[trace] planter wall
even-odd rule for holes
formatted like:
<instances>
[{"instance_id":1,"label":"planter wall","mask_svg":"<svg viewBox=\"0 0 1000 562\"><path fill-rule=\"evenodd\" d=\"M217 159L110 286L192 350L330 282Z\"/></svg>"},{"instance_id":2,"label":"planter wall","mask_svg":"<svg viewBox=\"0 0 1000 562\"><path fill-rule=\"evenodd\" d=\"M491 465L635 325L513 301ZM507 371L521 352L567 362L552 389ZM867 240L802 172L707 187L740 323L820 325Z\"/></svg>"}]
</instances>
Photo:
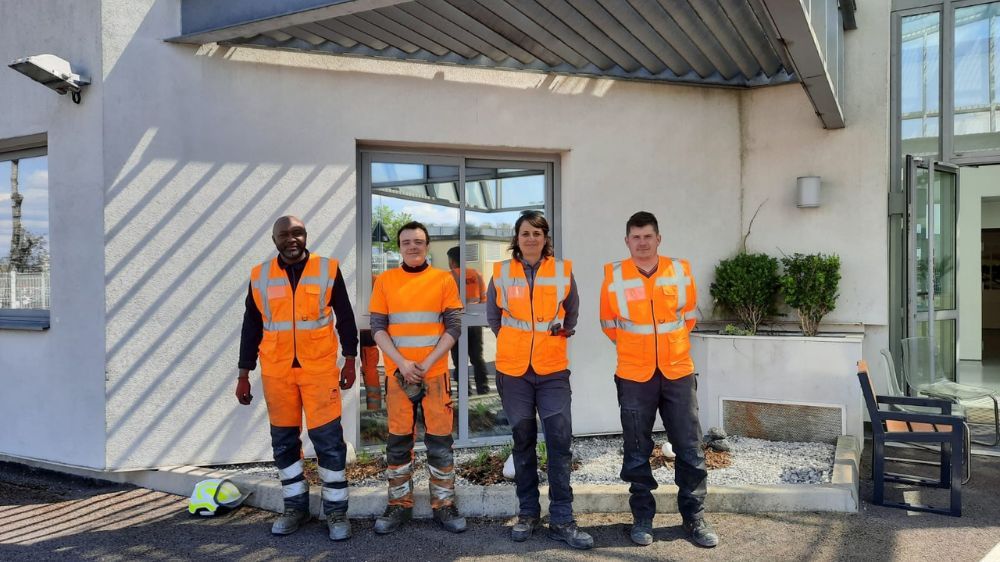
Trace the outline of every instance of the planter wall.
<instances>
[{"instance_id":1,"label":"planter wall","mask_svg":"<svg viewBox=\"0 0 1000 562\"><path fill-rule=\"evenodd\" d=\"M835 441L838 433L855 436L860 440L863 436L863 403L854 365L862 356L862 334L813 337L789 336L730 336L696 333L691 336L693 358L699 374L698 395L702 428L720 426L732 433L776 440Z\"/></svg>"}]
</instances>

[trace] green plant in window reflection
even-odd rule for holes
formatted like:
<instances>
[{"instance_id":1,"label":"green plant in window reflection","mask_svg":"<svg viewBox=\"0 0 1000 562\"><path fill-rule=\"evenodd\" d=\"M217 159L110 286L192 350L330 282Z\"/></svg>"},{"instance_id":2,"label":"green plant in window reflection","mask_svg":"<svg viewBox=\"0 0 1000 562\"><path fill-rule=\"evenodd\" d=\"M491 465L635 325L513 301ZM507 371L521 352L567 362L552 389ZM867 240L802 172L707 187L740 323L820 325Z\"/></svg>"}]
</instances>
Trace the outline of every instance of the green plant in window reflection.
<instances>
[{"instance_id":1,"label":"green plant in window reflection","mask_svg":"<svg viewBox=\"0 0 1000 562\"><path fill-rule=\"evenodd\" d=\"M398 252L399 249L396 240L396 234L401 226L413 220L412 216L408 213L392 210L388 205L380 204L374 207L372 215L372 220L373 228L380 223L388 237L389 241L380 243L382 251L387 251ZM380 241L374 240L373 242L377 243Z\"/></svg>"},{"instance_id":2,"label":"green plant in window reflection","mask_svg":"<svg viewBox=\"0 0 1000 562\"><path fill-rule=\"evenodd\" d=\"M945 277L951 274L954 269L954 256L945 256L935 260L934 271L934 295L940 295L943 293L944 281ZM929 264L929 260L918 260L917 267L917 284L918 296L927 297L926 292Z\"/></svg>"}]
</instances>

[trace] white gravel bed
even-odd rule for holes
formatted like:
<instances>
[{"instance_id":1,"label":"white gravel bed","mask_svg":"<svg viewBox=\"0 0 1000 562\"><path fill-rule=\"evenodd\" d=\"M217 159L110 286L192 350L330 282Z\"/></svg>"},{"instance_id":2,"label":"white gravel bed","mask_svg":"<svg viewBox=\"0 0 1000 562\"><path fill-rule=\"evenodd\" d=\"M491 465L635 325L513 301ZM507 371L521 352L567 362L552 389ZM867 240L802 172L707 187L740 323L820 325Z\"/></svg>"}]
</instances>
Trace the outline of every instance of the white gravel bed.
<instances>
[{"instance_id":1,"label":"white gravel bed","mask_svg":"<svg viewBox=\"0 0 1000 562\"><path fill-rule=\"evenodd\" d=\"M708 484L718 486L829 483L832 475L835 447L829 444L817 443L776 442L730 435L728 440L732 448L731 455L732 463L730 467L708 470ZM578 438L574 440L573 455L582 465L571 473L571 482L575 484L622 484L619 474L622 460L622 442L620 436ZM277 472L270 463L219 466L218 468L277 478ZM418 467L414 472L414 486L424 486L428 480L424 453L416 453ZM456 466L461 466L475 457L481 449L455 449ZM658 482L666 484L674 481L673 469L668 465L654 471L654 476ZM351 482L352 487L385 486L385 480L380 477ZM657 445L667 440L664 433L653 435ZM471 485L463 477L457 476L457 485ZM503 482L497 486L512 486L513 482ZM498 453L502 447L494 446L489 449ZM547 480L543 472L539 478L543 484Z\"/></svg>"}]
</instances>

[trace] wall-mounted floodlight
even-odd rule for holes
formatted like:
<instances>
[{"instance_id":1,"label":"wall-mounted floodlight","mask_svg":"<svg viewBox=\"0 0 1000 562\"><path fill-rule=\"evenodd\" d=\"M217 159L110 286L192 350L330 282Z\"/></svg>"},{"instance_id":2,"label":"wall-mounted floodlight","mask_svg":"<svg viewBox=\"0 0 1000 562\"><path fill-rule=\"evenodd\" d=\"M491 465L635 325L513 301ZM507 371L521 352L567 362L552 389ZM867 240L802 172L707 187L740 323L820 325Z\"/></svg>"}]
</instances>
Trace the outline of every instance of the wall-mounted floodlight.
<instances>
[{"instance_id":1,"label":"wall-mounted floodlight","mask_svg":"<svg viewBox=\"0 0 1000 562\"><path fill-rule=\"evenodd\" d=\"M57 56L50 54L42 54L14 60L9 67L48 87L62 95L70 93L73 101L78 104L80 103L82 86L90 84L90 79L74 73L69 62Z\"/></svg>"}]
</instances>

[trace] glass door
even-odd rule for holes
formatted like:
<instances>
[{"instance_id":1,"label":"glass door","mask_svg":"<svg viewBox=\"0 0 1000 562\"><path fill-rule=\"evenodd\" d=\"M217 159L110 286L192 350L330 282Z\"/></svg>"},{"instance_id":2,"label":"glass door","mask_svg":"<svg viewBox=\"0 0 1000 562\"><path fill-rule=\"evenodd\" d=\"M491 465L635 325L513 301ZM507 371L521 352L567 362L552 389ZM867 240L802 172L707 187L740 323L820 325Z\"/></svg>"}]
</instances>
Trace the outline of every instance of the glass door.
<instances>
[{"instance_id":1,"label":"glass door","mask_svg":"<svg viewBox=\"0 0 1000 562\"><path fill-rule=\"evenodd\" d=\"M414 219L426 225L431 238L428 255L431 266L451 272L465 306L462 337L453 349L449 363L455 409L455 444L465 446L508 441L511 433L495 387L496 339L486 322L487 291L495 263L510 258L509 247L513 237L513 224L524 210L545 211L555 232L556 224L552 216L555 168L553 161L476 159L471 157L370 151L361 151L361 212L359 216L359 287L358 309L362 311L361 329L368 329L367 309L374 277L401 264L395 243L398 227ZM374 408L366 401L367 387L361 398L360 446L382 446L388 433L384 399ZM384 387L384 373L380 356L377 377L366 382ZM417 438L421 437L418 421Z\"/></svg>"},{"instance_id":2,"label":"glass door","mask_svg":"<svg viewBox=\"0 0 1000 562\"><path fill-rule=\"evenodd\" d=\"M957 228L958 206L958 168L950 164L906 156L908 263L907 334L911 337L929 337L933 342L930 361L944 371L938 374L955 381L958 364Z\"/></svg>"}]
</instances>

